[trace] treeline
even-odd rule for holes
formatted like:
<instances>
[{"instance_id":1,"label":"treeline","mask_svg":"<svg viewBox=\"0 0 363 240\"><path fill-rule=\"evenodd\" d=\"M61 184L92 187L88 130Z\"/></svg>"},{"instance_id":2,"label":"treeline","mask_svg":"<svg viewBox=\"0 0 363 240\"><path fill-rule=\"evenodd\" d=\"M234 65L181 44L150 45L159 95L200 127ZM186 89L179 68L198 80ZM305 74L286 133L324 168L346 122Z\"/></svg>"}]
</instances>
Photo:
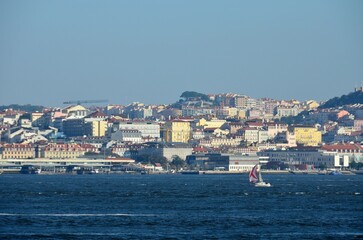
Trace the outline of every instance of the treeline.
<instances>
[{"instance_id":1,"label":"treeline","mask_svg":"<svg viewBox=\"0 0 363 240\"><path fill-rule=\"evenodd\" d=\"M191 99L199 99L204 101L208 101L210 100L208 96L205 94L200 93L192 91L185 91L185 93L184 91L180 97L181 98L185 98L186 100Z\"/></svg>"},{"instance_id":2,"label":"treeline","mask_svg":"<svg viewBox=\"0 0 363 240\"><path fill-rule=\"evenodd\" d=\"M353 92L349 94L341 96L342 97L335 97L329 100L323 104L318 108L322 109L329 108L334 108L339 107L344 105L359 104L363 104L363 92L361 91L356 91L358 92Z\"/></svg>"},{"instance_id":3,"label":"treeline","mask_svg":"<svg viewBox=\"0 0 363 240\"><path fill-rule=\"evenodd\" d=\"M0 106L0 111L4 111L6 109L11 109L21 111L30 112L34 112L39 111L39 112L43 111L44 107L43 106L29 105L31 104L24 105L13 104L9 105L4 105Z\"/></svg>"}]
</instances>

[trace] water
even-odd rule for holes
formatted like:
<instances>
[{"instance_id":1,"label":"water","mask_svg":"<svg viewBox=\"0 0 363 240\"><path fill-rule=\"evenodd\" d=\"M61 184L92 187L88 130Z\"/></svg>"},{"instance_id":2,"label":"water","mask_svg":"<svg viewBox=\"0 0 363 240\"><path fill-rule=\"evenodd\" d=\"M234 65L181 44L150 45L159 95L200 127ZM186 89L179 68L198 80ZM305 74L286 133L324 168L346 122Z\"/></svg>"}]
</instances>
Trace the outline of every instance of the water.
<instances>
[{"instance_id":1,"label":"water","mask_svg":"<svg viewBox=\"0 0 363 240\"><path fill-rule=\"evenodd\" d=\"M265 175L265 179L274 185L270 188L256 188L247 183L247 175L0 175L0 239L188 239L353 239L363 237L363 175L347 176L294 175Z\"/></svg>"}]
</instances>

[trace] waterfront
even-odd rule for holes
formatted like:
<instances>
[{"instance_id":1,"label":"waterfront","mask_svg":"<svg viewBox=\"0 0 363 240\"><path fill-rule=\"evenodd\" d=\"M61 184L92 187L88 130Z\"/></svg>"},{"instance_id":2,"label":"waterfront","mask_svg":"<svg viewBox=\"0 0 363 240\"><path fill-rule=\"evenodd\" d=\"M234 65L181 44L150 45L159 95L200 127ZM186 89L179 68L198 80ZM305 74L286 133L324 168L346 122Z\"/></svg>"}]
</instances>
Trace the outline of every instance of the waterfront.
<instances>
[{"instance_id":1,"label":"waterfront","mask_svg":"<svg viewBox=\"0 0 363 240\"><path fill-rule=\"evenodd\" d=\"M363 175L328 176L314 175L273 174L265 175L265 179L273 184L273 188L256 188L247 183L247 175L242 175L0 175L0 238L5 239L133 239L158 239L162 238L183 239L238 239L242 238L273 239L314 239L334 238L349 239L363 236L362 225L363 214L362 195Z\"/></svg>"}]
</instances>

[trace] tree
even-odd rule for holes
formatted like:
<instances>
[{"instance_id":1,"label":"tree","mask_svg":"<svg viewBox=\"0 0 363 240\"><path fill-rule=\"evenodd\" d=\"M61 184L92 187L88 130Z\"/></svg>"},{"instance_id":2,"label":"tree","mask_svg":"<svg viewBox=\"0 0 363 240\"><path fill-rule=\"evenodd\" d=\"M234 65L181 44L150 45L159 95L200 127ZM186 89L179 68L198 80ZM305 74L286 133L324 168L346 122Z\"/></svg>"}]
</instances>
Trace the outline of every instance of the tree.
<instances>
[{"instance_id":1,"label":"tree","mask_svg":"<svg viewBox=\"0 0 363 240\"><path fill-rule=\"evenodd\" d=\"M363 102L363 92L361 91L358 91L350 93L347 95L343 95L340 97L335 97L329 100L320 106L319 107L320 109L329 108L339 107L340 106L352 104L362 104Z\"/></svg>"},{"instance_id":2,"label":"tree","mask_svg":"<svg viewBox=\"0 0 363 240\"><path fill-rule=\"evenodd\" d=\"M204 94L192 91L185 91L185 93L184 91L180 97L182 98L189 99L199 99L204 101L208 101L210 100L208 96Z\"/></svg>"},{"instance_id":3,"label":"tree","mask_svg":"<svg viewBox=\"0 0 363 240\"><path fill-rule=\"evenodd\" d=\"M325 163L321 163L318 167L320 170L326 170L327 167Z\"/></svg>"},{"instance_id":4,"label":"tree","mask_svg":"<svg viewBox=\"0 0 363 240\"><path fill-rule=\"evenodd\" d=\"M359 170L359 169L363 168L363 163L361 162L356 162L353 160L349 165L349 166L351 169L355 169Z\"/></svg>"},{"instance_id":5,"label":"tree","mask_svg":"<svg viewBox=\"0 0 363 240\"><path fill-rule=\"evenodd\" d=\"M171 168L176 170L177 171L178 171L183 168L186 164L186 162L178 156L176 155L175 155L172 157Z\"/></svg>"},{"instance_id":6,"label":"tree","mask_svg":"<svg viewBox=\"0 0 363 240\"><path fill-rule=\"evenodd\" d=\"M166 168L168 164L168 160L165 157L156 155L152 155L144 154L145 155L140 155L135 157L136 162L139 162L143 164L151 164L160 163L164 169L165 168Z\"/></svg>"}]
</instances>

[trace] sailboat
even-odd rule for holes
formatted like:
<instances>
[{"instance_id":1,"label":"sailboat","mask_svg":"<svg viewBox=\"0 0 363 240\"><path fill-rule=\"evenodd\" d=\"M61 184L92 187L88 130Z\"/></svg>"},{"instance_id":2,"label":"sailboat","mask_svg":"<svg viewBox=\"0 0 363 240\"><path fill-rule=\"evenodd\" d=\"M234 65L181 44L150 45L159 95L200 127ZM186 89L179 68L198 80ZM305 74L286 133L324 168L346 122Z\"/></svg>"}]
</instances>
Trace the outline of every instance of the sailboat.
<instances>
[{"instance_id":1,"label":"sailboat","mask_svg":"<svg viewBox=\"0 0 363 240\"><path fill-rule=\"evenodd\" d=\"M261 174L260 165L258 164L256 164L251 170L249 174L249 181L255 184L255 187L271 187L271 184L263 181Z\"/></svg>"}]
</instances>

